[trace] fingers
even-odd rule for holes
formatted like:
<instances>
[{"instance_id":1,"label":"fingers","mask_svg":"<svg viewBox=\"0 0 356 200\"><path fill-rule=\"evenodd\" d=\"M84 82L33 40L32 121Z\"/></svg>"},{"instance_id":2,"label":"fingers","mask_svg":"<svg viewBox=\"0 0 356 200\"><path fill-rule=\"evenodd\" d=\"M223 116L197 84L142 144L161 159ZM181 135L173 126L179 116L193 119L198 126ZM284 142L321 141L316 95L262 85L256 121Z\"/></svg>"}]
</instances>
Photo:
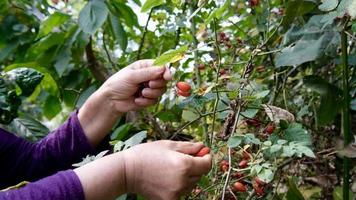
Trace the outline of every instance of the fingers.
<instances>
[{"instance_id":1,"label":"fingers","mask_svg":"<svg viewBox=\"0 0 356 200\"><path fill-rule=\"evenodd\" d=\"M167 82L163 79L155 79L157 80L153 80L149 81L149 87L153 89L163 88L166 87Z\"/></svg>"},{"instance_id":2,"label":"fingers","mask_svg":"<svg viewBox=\"0 0 356 200\"><path fill-rule=\"evenodd\" d=\"M154 59L142 59L144 60L139 60L129 65L128 67L132 69L141 69L143 68L152 67L154 62Z\"/></svg>"},{"instance_id":3,"label":"fingers","mask_svg":"<svg viewBox=\"0 0 356 200\"><path fill-rule=\"evenodd\" d=\"M141 107L145 107L153 105L157 103L157 99L153 99L140 97L141 98L136 98L134 101L136 102L134 103Z\"/></svg>"},{"instance_id":4,"label":"fingers","mask_svg":"<svg viewBox=\"0 0 356 200\"><path fill-rule=\"evenodd\" d=\"M165 68L163 67L146 67L148 68L143 68L132 70L130 70L129 75L130 80L134 83L137 84L152 80L154 80L160 78L165 70Z\"/></svg>"},{"instance_id":5,"label":"fingers","mask_svg":"<svg viewBox=\"0 0 356 200\"><path fill-rule=\"evenodd\" d=\"M168 81L172 80L172 75L168 67L166 67L166 69L163 75L164 80Z\"/></svg>"},{"instance_id":6,"label":"fingers","mask_svg":"<svg viewBox=\"0 0 356 200\"><path fill-rule=\"evenodd\" d=\"M207 174L211 169L212 165L212 156L209 154L206 155L202 157L193 157L192 159L192 163L191 172L190 170L191 175L199 176L203 174Z\"/></svg>"},{"instance_id":7,"label":"fingers","mask_svg":"<svg viewBox=\"0 0 356 200\"><path fill-rule=\"evenodd\" d=\"M192 142L180 142L172 141L170 145L171 149L178 152L185 154L191 155L195 155L200 149L204 147L204 144L200 142L196 143Z\"/></svg>"},{"instance_id":8,"label":"fingers","mask_svg":"<svg viewBox=\"0 0 356 200\"><path fill-rule=\"evenodd\" d=\"M146 98L155 99L156 99L162 96L165 92L165 88L158 89L144 88L142 91L142 96Z\"/></svg>"}]
</instances>

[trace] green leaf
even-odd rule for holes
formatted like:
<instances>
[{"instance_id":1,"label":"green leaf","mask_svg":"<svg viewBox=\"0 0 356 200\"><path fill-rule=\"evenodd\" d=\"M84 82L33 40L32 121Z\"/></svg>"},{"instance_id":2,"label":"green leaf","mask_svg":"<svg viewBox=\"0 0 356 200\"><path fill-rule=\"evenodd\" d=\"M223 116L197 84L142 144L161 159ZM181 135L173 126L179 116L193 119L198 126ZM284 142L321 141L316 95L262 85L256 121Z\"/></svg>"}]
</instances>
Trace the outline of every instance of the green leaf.
<instances>
[{"instance_id":1,"label":"green leaf","mask_svg":"<svg viewBox=\"0 0 356 200\"><path fill-rule=\"evenodd\" d=\"M93 85L89 87L82 92L79 97L76 105L77 107L81 107L84 103L89 97L92 94L97 90L97 87L94 85Z\"/></svg>"},{"instance_id":2,"label":"green leaf","mask_svg":"<svg viewBox=\"0 0 356 200\"><path fill-rule=\"evenodd\" d=\"M356 32L356 22L353 22L352 27L352 31L355 32Z\"/></svg>"},{"instance_id":3,"label":"green leaf","mask_svg":"<svg viewBox=\"0 0 356 200\"><path fill-rule=\"evenodd\" d=\"M214 18L219 19L220 19L225 12L227 9L228 11L229 6L231 6L231 0L226 0L224 4L220 7L211 12L211 13L205 21L206 24L210 23Z\"/></svg>"},{"instance_id":4,"label":"green leaf","mask_svg":"<svg viewBox=\"0 0 356 200\"><path fill-rule=\"evenodd\" d=\"M341 90L332 84L329 83L320 77L318 76L310 75L312 76L308 76L304 77L303 82L305 86L320 94L321 98L320 105L317 111L317 124L318 126L322 126L331 123L334 119L340 110L342 106L338 103L342 101L342 94Z\"/></svg>"},{"instance_id":5,"label":"green leaf","mask_svg":"<svg viewBox=\"0 0 356 200\"><path fill-rule=\"evenodd\" d=\"M157 6L161 5L166 2L163 0L146 0L146 1L142 7L141 10L141 12L146 12Z\"/></svg>"},{"instance_id":6,"label":"green leaf","mask_svg":"<svg viewBox=\"0 0 356 200\"><path fill-rule=\"evenodd\" d=\"M108 14L108 9L104 1L100 0L91 0L93 1L89 1L81 11L79 15L79 25L83 32L93 35L104 23L106 21Z\"/></svg>"},{"instance_id":7,"label":"green leaf","mask_svg":"<svg viewBox=\"0 0 356 200\"><path fill-rule=\"evenodd\" d=\"M334 188L333 195L333 200L343 200L343 188L340 186L338 186ZM350 189L349 194L349 198L350 200L354 199L354 195L352 191Z\"/></svg>"},{"instance_id":8,"label":"green leaf","mask_svg":"<svg viewBox=\"0 0 356 200\"><path fill-rule=\"evenodd\" d=\"M247 118L254 118L256 114L257 114L259 110L257 109L246 109L245 111L241 112L241 115Z\"/></svg>"},{"instance_id":9,"label":"green leaf","mask_svg":"<svg viewBox=\"0 0 356 200\"><path fill-rule=\"evenodd\" d=\"M230 137L227 143L228 147L233 148L237 147L238 146L242 143L243 137L242 135L236 135L238 136L234 136Z\"/></svg>"},{"instance_id":10,"label":"green leaf","mask_svg":"<svg viewBox=\"0 0 356 200\"><path fill-rule=\"evenodd\" d=\"M130 123L127 123L122 125L116 129L115 130L111 135L111 140L120 140L124 139L132 128L134 126Z\"/></svg>"},{"instance_id":11,"label":"green leaf","mask_svg":"<svg viewBox=\"0 0 356 200\"><path fill-rule=\"evenodd\" d=\"M260 179L264 182L266 183L270 183L273 179L274 177L274 173L271 169L267 168L263 168L257 175L259 179Z\"/></svg>"},{"instance_id":12,"label":"green leaf","mask_svg":"<svg viewBox=\"0 0 356 200\"><path fill-rule=\"evenodd\" d=\"M56 12L49 16L46 20L42 22L40 28L37 38L40 38L48 34L53 31L53 29L62 25L70 18L70 16L66 14L56 11Z\"/></svg>"},{"instance_id":13,"label":"green leaf","mask_svg":"<svg viewBox=\"0 0 356 200\"><path fill-rule=\"evenodd\" d=\"M40 39L40 40L31 47L32 52L36 53L41 53L46 51L55 46L60 45L64 43L65 35L65 33L63 32L53 32Z\"/></svg>"},{"instance_id":14,"label":"green leaf","mask_svg":"<svg viewBox=\"0 0 356 200\"><path fill-rule=\"evenodd\" d=\"M316 5L315 2L306 0L291 0L293 1L289 1L287 5L285 17L283 18L283 22L281 23L285 26L288 25L293 22L294 19L299 16L302 16L308 13L314 9Z\"/></svg>"},{"instance_id":15,"label":"green leaf","mask_svg":"<svg viewBox=\"0 0 356 200\"><path fill-rule=\"evenodd\" d=\"M190 121L188 122L195 120L198 116L199 118L199 115L190 110L183 110L182 116L182 120L183 119L186 121Z\"/></svg>"},{"instance_id":16,"label":"green leaf","mask_svg":"<svg viewBox=\"0 0 356 200\"><path fill-rule=\"evenodd\" d=\"M171 50L164 53L162 55L155 59L154 65L159 66L166 65L164 64L172 63L176 62L180 60L184 57L185 54L188 49L188 46L183 46L176 50Z\"/></svg>"},{"instance_id":17,"label":"green leaf","mask_svg":"<svg viewBox=\"0 0 356 200\"><path fill-rule=\"evenodd\" d=\"M254 144L258 144L257 145L261 144L260 140L259 139L255 137L255 135L251 133L247 134L245 134L244 137L244 143L247 144L252 144L250 143Z\"/></svg>"},{"instance_id":18,"label":"green leaf","mask_svg":"<svg viewBox=\"0 0 356 200\"><path fill-rule=\"evenodd\" d=\"M61 110L61 104L58 98L50 95L51 96L48 96L44 104L43 109L43 114L47 117L45 118L51 119L55 117Z\"/></svg>"},{"instance_id":19,"label":"green leaf","mask_svg":"<svg viewBox=\"0 0 356 200\"><path fill-rule=\"evenodd\" d=\"M45 68L40 66L37 62L27 62L25 63L16 63L8 66L4 68L4 71L8 71L19 68L23 68L25 65L27 69L28 68L34 69L42 73L44 76L43 80L41 82L41 87L48 91L51 95L55 96L59 96L59 92L57 83L54 79L49 70Z\"/></svg>"},{"instance_id":20,"label":"green leaf","mask_svg":"<svg viewBox=\"0 0 356 200\"><path fill-rule=\"evenodd\" d=\"M257 93L254 95L256 99L260 99L266 97L270 92L270 90L264 90L262 91L261 91Z\"/></svg>"},{"instance_id":21,"label":"green leaf","mask_svg":"<svg viewBox=\"0 0 356 200\"><path fill-rule=\"evenodd\" d=\"M38 139L42 138L48 134L50 132L49 129L40 122L33 118L29 116L24 116L16 118L15 118L11 124L11 126L15 131L18 134L33 141L37 141Z\"/></svg>"},{"instance_id":22,"label":"green leaf","mask_svg":"<svg viewBox=\"0 0 356 200\"><path fill-rule=\"evenodd\" d=\"M136 133L136 134L127 140L125 141L125 145L123 149L124 150L125 150L133 146L140 144L147 136L147 131L143 131Z\"/></svg>"},{"instance_id":23,"label":"green leaf","mask_svg":"<svg viewBox=\"0 0 356 200\"><path fill-rule=\"evenodd\" d=\"M297 150L300 155L304 154L304 155L309 157L311 158L315 158L315 155L313 151L309 148L303 145L298 145L297 148Z\"/></svg>"},{"instance_id":24,"label":"green leaf","mask_svg":"<svg viewBox=\"0 0 356 200\"><path fill-rule=\"evenodd\" d=\"M24 68L17 68L12 70L6 73L15 79L16 83L19 87L21 90L21 95L26 96L28 96L32 94L36 87L42 80L44 76L43 74L34 69L28 68L22 67Z\"/></svg>"},{"instance_id":25,"label":"green leaf","mask_svg":"<svg viewBox=\"0 0 356 200\"><path fill-rule=\"evenodd\" d=\"M303 63L315 60L320 56L324 41L326 36L324 35L318 39L306 40L301 40L297 42L294 46L290 46L285 48L279 53L276 56L276 67L287 66L297 66Z\"/></svg>"},{"instance_id":26,"label":"green leaf","mask_svg":"<svg viewBox=\"0 0 356 200\"><path fill-rule=\"evenodd\" d=\"M304 129L301 124L297 123L291 123L287 129L286 128L285 133L283 139L284 139L290 142L299 142L304 144L305 145L311 145L311 137L307 130Z\"/></svg>"},{"instance_id":27,"label":"green leaf","mask_svg":"<svg viewBox=\"0 0 356 200\"><path fill-rule=\"evenodd\" d=\"M126 33L121 23L118 18L111 14L108 16L110 17L110 21L111 29L113 33L113 35L116 41L117 41L121 48L121 50L125 52L126 50L128 41Z\"/></svg>"},{"instance_id":28,"label":"green leaf","mask_svg":"<svg viewBox=\"0 0 356 200\"><path fill-rule=\"evenodd\" d=\"M323 0L321 6L320 4L318 8L322 11L326 11L325 12L333 10L337 7L339 2L337 1L339 0Z\"/></svg>"},{"instance_id":29,"label":"green leaf","mask_svg":"<svg viewBox=\"0 0 356 200\"><path fill-rule=\"evenodd\" d=\"M351 100L350 105L352 110L356 111L356 99L352 99L354 100Z\"/></svg>"},{"instance_id":30,"label":"green leaf","mask_svg":"<svg viewBox=\"0 0 356 200\"><path fill-rule=\"evenodd\" d=\"M304 196L302 194L299 190L293 179L294 178L289 178L287 183L288 185L288 190L286 195L286 199L291 200L305 200Z\"/></svg>"}]
</instances>

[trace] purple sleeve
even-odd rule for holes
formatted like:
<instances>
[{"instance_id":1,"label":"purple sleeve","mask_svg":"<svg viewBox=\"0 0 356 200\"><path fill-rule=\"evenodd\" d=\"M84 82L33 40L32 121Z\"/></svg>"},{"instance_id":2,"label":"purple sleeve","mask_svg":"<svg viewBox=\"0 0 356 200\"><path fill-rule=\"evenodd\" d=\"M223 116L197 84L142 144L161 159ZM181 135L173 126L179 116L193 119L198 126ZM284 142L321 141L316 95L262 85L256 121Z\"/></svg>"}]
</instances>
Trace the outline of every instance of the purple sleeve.
<instances>
[{"instance_id":1,"label":"purple sleeve","mask_svg":"<svg viewBox=\"0 0 356 200\"><path fill-rule=\"evenodd\" d=\"M73 200L83 200L85 199L83 190L79 179L75 173L71 170L67 170L45 178L35 182L30 183L23 187L18 189L13 189L8 191L0 192L0 200L26 200L49 199L64 200L68 199Z\"/></svg>"},{"instance_id":2,"label":"purple sleeve","mask_svg":"<svg viewBox=\"0 0 356 200\"><path fill-rule=\"evenodd\" d=\"M57 129L41 140L36 143L31 143L1 129L0 130L0 190L23 181L35 181L39 179L53 174L58 171L63 170L70 169L73 163L80 162L82 158L89 154L96 153L90 145L79 122L76 112L73 112L67 121Z\"/></svg>"}]
</instances>

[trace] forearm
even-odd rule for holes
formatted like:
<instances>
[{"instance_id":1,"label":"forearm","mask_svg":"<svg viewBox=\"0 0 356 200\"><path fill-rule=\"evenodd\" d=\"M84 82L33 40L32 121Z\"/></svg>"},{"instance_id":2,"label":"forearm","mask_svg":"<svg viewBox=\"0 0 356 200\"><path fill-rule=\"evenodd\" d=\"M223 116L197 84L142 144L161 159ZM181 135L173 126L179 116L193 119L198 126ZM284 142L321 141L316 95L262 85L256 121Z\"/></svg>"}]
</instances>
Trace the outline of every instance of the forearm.
<instances>
[{"instance_id":1,"label":"forearm","mask_svg":"<svg viewBox=\"0 0 356 200\"><path fill-rule=\"evenodd\" d=\"M117 153L102 158L74 170L78 177L82 185L85 197L86 200L114 199L120 195L127 192L126 187L126 180L125 161L123 153Z\"/></svg>"},{"instance_id":2,"label":"forearm","mask_svg":"<svg viewBox=\"0 0 356 200\"><path fill-rule=\"evenodd\" d=\"M93 94L92 94L82 107L79 109L78 118L86 136L92 146L96 147L109 132L122 114L115 111L108 95L105 89L100 89Z\"/></svg>"}]
</instances>

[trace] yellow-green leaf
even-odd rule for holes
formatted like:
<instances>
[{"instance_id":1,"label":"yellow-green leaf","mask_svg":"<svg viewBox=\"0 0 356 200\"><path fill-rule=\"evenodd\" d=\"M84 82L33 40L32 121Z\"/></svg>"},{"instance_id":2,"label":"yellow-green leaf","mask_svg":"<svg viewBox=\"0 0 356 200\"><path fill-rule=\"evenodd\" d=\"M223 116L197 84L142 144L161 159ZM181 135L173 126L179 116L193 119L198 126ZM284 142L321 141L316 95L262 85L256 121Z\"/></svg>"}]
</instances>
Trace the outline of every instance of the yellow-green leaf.
<instances>
[{"instance_id":1,"label":"yellow-green leaf","mask_svg":"<svg viewBox=\"0 0 356 200\"><path fill-rule=\"evenodd\" d=\"M172 63L176 62L180 60L184 57L185 54L188 49L188 46L183 46L176 50L170 50L164 53L155 60L154 65L159 66L160 66L164 65L168 63Z\"/></svg>"},{"instance_id":2,"label":"yellow-green leaf","mask_svg":"<svg viewBox=\"0 0 356 200\"><path fill-rule=\"evenodd\" d=\"M164 3L164 0L146 0L146 1L142 7L141 10L141 12L146 12L157 6L158 6Z\"/></svg>"}]
</instances>

